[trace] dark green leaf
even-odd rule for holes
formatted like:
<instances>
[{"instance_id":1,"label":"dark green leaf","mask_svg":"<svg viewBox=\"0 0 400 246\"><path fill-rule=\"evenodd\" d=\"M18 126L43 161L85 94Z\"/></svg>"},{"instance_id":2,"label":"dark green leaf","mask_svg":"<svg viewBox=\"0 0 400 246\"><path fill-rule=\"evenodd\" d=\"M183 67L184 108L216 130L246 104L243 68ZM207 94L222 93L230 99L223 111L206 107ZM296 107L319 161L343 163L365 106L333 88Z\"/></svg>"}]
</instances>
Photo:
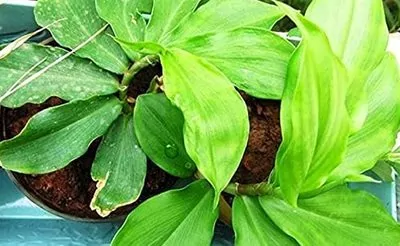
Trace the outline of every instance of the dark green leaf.
<instances>
[{"instance_id":1,"label":"dark green leaf","mask_svg":"<svg viewBox=\"0 0 400 246\"><path fill-rule=\"evenodd\" d=\"M121 115L110 127L101 144L98 150L92 167L91 174L93 180L97 181L97 190L91 203L91 208L96 211L101 216L107 216L113 211L119 207L130 204L137 200L139 197L145 182L147 161L146 156L139 147L134 131L133 120L132 115Z\"/></svg>"},{"instance_id":2,"label":"dark green leaf","mask_svg":"<svg viewBox=\"0 0 400 246\"><path fill-rule=\"evenodd\" d=\"M167 97L182 111L185 120L184 129L184 136L185 146L188 153L206 179L212 184L218 194L226 187L239 165L246 147L249 133L249 124L246 104L227 78L215 67L205 60L178 49L171 49L161 56L161 61L164 71L164 86ZM216 199L220 198L216 194Z\"/></svg>"},{"instance_id":3,"label":"dark green leaf","mask_svg":"<svg viewBox=\"0 0 400 246\"><path fill-rule=\"evenodd\" d=\"M286 233L290 235L294 238L302 245L394 245L400 241L400 227L388 213L378 199L366 192L362 191L352 191L345 187L339 187L314 197L307 199L300 199L298 203L298 208L294 208L281 199L271 196L265 196L260 198L261 205L274 223Z\"/></svg>"},{"instance_id":4,"label":"dark green leaf","mask_svg":"<svg viewBox=\"0 0 400 246\"><path fill-rule=\"evenodd\" d=\"M289 42L277 35L264 29L252 28L241 28L235 30L218 33L213 33L195 37L175 44L174 45L200 57L204 58L221 70L237 87L251 95L260 98L281 99L284 88L288 62L295 48Z\"/></svg>"},{"instance_id":5,"label":"dark green leaf","mask_svg":"<svg viewBox=\"0 0 400 246\"><path fill-rule=\"evenodd\" d=\"M150 21L146 29L145 40L148 41L152 41L158 43L170 32L189 14L193 12L201 0L154 0L152 13Z\"/></svg>"},{"instance_id":6,"label":"dark green leaf","mask_svg":"<svg viewBox=\"0 0 400 246\"><path fill-rule=\"evenodd\" d=\"M182 112L169 101L164 94L146 94L138 97L135 108L134 117L134 122L136 134L142 148L152 161L167 172L178 177L190 177L197 168L186 152L184 142L183 136L184 120Z\"/></svg>"},{"instance_id":7,"label":"dark green leaf","mask_svg":"<svg viewBox=\"0 0 400 246\"><path fill-rule=\"evenodd\" d=\"M235 245L240 246L279 246L298 245L295 240L283 232L280 228L275 225L261 207L257 197L236 196L234 200L233 207L233 227L235 231Z\"/></svg>"},{"instance_id":8,"label":"dark green leaf","mask_svg":"<svg viewBox=\"0 0 400 246\"><path fill-rule=\"evenodd\" d=\"M0 166L6 169L22 173L31 174L39 174L51 172L62 168L85 153L92 141L104 134L112 123L118 116L122 108L119 100L114 97L96 97L86 101L75 101L59 106L47 109L33 116L24 129L19 135L12 139L0 143Z\"/></svg>"},{"instance_id":9,"label":"dark green leaf","mask_svg":"<svg viewBox=\"0 0 400 246\"><path fill-rule=\"evenodd\" d=\"M37 23L42 26L45 26L58 20L59 22L49 27L49 29L56 41L61 45L72 49L82 43L94 34L106 24L98 15L96 11L95 0L87 0L83 1L79 0L57 1L51 0L39 0L35 8L35 15ZM106 33L102 33L91 42L75 53L79 56L90 59L95 62L99 66L112 72L122 74L127 68L129 63L128 59L119 45Z\"/></svg>"},{"instance_id":10,"label":"dark green leaf","mask_svg":"<svg viewBox=\"0 0 400 246\"><path fill-rule=\"evenodd\" d=\"M141 205L131 213L113 240L112 246L139 245L161 245L165 246L188 245L210 245L213 236L214 226L218 217L218 210L213 210L213 191L209 184L204 180L200 180L191 184L184 189L169 191L152 198Z\"/></svg>"},{"instance_id":11,"label":"dark green leaf","mask_svg":"<svg viewBox=\"0 0 400 246\"><path fill-rule=\"evenodd\" d=\"M96 0L96 7L97 11L101 18L108 22L111 26L114 32L116 37L126 41L133 42L144 41L144 33L146 25L144 18L140 15L139 10L141 3L147 1L129 0L120 0L116 1L104 0ZM132 60L137 60L142 56L136 52L133 52L129 49L124 49L128 55Z\"/></svg>"},{"instance_id":12,"label":"dark green leaf","mask_svg":"<svg viewBox=\"0 0 400 246\"><path fill-rule=\"evenodd\" d=\"M330 174L342 161L346 148L349 132L349 120L345 104L348 81L346 70L333 53L324 33L314 24L306 19L300 14L287 5L277 2L278 6L295 22L302 33L303 39L290 60L286 84L281 106L281 121L283 137L283 141L277 154L277 173L279 180L279 184L286 199L290 204L295 205L299 194L316 189L323 185Z\"/></svg>"},{"instance_id":13,"label":"dark green leaf","mask_svg":"<svg viewBox=\"0 0 400 246\"><path fill-rule=\"evenodd\" d=\"M330 183L339 180L349 180L348 177L362 173L370 169L375 165L377 161L389 152L395 144L396 136L400 123L400 99L399 95L400 87L400 75L395 57L391 54L387 54L380 64L367 79L366 88L368 97L369 109L368 116L362 129L350 137L345 158L341 165L336 168L329 179Z\"/></svg>"},{"instance_id":14,"label":"dark green leaf","mask_svg":"<svg viewBox=\"0 0 400 246\"><path fill-rule=\"evenodd\" d=\"M383 181L386 182L392 182L394 181L393 170L390 164L384 161L378 161L376 165L370 170L373 172Z\"/></svg>"},{"instance_id":15,"label":"dark green leaf","mask_svg":"<svg viewBox=\"0 0 400 246\"><path fill-rule=\"evenodd\" d=\"M203 5L192 14L183 19L178 27L161 41L161 43L174 48L174 41L178 42L186 39L201 35L221 33L243 27L258 27L266 29L271 29L276 22L283 17L282 12L275 6L255 0L211 0Z\"/></svg>"},{"instance_id":16,"label":"dark green leaf","mask_svg":"<svg viewBox=\"0 0 400 246\"><path fill-rule=\"evenodd\" d=\"M70 56L59 64L48 71L27 85L3 100L0 104L7 107L19 107L27 103L41 103L52 96L56 96L66 100L86 99L98 95L105 95L115 93L119 88L118 81L111 75L107 72L99 68L89 61L75 56ZM0 60L0 74L4 74L0 79L0 97L6 93L26 72L38 62L44 59L46 60L26 76L27 77L42 69L66 53L63 49L43 46L32 44L26 44L10 54L7 58Z\"/></svg>"}]
</instances>

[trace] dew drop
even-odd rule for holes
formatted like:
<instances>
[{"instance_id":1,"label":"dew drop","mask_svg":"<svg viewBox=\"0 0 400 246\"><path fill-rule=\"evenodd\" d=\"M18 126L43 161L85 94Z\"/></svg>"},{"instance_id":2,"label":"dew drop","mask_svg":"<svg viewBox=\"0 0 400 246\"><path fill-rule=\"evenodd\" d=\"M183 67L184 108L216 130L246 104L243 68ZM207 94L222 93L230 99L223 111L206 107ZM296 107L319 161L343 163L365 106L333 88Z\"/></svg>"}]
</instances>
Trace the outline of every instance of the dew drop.
<instances>
[{"instance_id":1,"label":"dew drop","mask_svg":"<svg viewBox=\"0 0 400 246\"><path fill-rule=\"evenodd\" d=\"M186 163L185 164L185 168L190 169L192 169L194 165L193 163L188 162Z\"/></svg>"},{"instance_id":2,"label":"dew drop","mask_svg":"<svg viewBox=\"0 0 400 246\"><path fill-rule=\"evenodd\" d=\"M167 157L172 158L173 158L177 157L179 153L178 149L175 144L168 144L165 146L165 150L164 150Z\"/></svg>"}]
</instances>

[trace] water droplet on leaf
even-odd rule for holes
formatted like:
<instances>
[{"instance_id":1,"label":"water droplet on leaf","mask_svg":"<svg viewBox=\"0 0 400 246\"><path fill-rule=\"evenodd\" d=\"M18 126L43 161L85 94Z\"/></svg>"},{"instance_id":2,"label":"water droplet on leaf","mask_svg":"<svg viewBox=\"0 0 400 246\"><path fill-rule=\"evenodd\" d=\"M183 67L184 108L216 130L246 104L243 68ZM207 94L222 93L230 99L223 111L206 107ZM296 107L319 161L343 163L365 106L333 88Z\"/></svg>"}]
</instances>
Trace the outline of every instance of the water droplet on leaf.
<instances>
[{"instance_id":1,"label":"water droplet on leaf","mask_svg":"<svg viewBox=\"0 0 400 246\"><path fill-rule=\"evenodd\" d=\"M179 152L178 149L175 144L169 144L165 146L165 152L166 156L170 158L174 158L178 156Z\"/></svg>"},{"instance_id":2,"label":"water droplet on leaf","mask_svg":"<svg viewBox=\"0 0 400 246\"><path fill-rule=\"evenodd\" d=\"M194 165L192 163L188 162L186 163L185 164L185 168L190 169L192 169Z\"/></svg>"}]
</instances>

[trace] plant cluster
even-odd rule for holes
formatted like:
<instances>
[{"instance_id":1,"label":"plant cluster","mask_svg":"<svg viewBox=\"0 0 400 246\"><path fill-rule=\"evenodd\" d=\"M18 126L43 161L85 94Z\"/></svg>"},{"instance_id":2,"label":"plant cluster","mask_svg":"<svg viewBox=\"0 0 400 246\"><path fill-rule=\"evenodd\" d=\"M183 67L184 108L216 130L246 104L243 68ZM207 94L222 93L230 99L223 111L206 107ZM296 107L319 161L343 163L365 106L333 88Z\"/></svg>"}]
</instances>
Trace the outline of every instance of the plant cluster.
<instances>
[{"instance_id":1,"label":"plant cluster","mask_svg":"<svg viewBox=\"0 0 400 246\"><path fill-rule=\"evenodd\" d=\"M146 158L150 159L168 173L181 178L196 177L195 181L183 188L163 193L148 200L131 213L113 240L113 245L209 245L212 239L214 227L224 203L221 199L222 191L234 195L232 214L236 245L393 245L400 242L400 228L378 200L366 192L349 190L347 182L376 182L362 173L373 168L380 159L394 164L399 153L391 153L400 124L400 76L394 56L386 51L388 36L382 0L359 1L355 0L314 0L304 15L279 1L269 4L254 0L156 0L152 1L138 0L71 0L67 1L39 0L34 12L37 22L50 31L61 48L32 44L22 44L28 37L24 37L0 50L0 103L2 107L16 108L28 103L41 103L54 95L68 102L42 111L33 116L19 136L0 143L0 164L4 169L27 174L42 174L61 169L86 152L91 142L102 137L91 172L92 178L98 182L97 190L90 206L102 216L107 216L117 208L136 201L141 192L146 174ZM281 100L281 122L283 141L278 151L274 170L265 182L247 185L230 183L245 151L249 133L249 123L246 105L236 88L258 98ZM132 100L126 93L139 71L158 62L162 65L163 75L151 82L148 92ZM296 25L301 35L301 42L296 46L270 30L283 16L288 16ZM142 14L151 8L151 15Z\"/></svg>"}]
</instances>

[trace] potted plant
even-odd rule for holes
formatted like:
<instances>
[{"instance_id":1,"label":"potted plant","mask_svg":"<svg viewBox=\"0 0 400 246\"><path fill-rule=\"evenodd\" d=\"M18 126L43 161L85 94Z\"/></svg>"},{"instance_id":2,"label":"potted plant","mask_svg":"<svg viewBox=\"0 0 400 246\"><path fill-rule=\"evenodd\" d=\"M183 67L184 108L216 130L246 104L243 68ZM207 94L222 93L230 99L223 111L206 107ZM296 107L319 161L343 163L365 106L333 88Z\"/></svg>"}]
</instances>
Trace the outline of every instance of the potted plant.
<instances>
[{"instance_id":1,"label":"potted plant","mask_svg":"<svg viewBox=\"0 0 400 246\"><path fill-rule=\"evenodd\" d=\"M35 10L36 22L50 30L58 44L71 50L23 43L21 39L1 49L0 72L7 75L0 78L0 104L7 108L17 108L28 103L43 104L39 106L28 105L25 111L38 113L32 116L19 110L7 110L7 133L13 135L8 126L14 126L16 136L0 143L0 163L3 168L23 174L42 174L61 169L87 152L89 145L102 136L101 142L85 160L94 159L90 174L97 183L90 207L102 216L107 216L118 208L135 202L140 195L146 174L146 157L171 175L182 178L193 177L199 179L182 188L165 192L146 201L131 213L113 241L113 245L205 245L210 243L215 223L219 216L228 224L231 216L229 199L220 195L224 192L234 196L232 215L237 244L279 245L294 244L392 244L400 239L400 228L377 200L365 192L348 190L346 182L375 181L362 174L391 151L400 122L399 73L395 59L385 51L388 37L381 1L343 1L339 4L328 1L314 1L304 16L278 1L275 6L251 0L212 0L201 4L199 0L171 1L155 0L150 20L146 21L138 9L142 1L127 0L115 2L105 0L89 1L76 0L60 2L40 0ZM296 47L269 30L285 14L296 24L302 35L302 42ZM162 73L145 86L139 71L161 62ZM337 18L338 8L343 18ZM78 165L78 174L84 165Z\"/></svg>"}]
</instances>

